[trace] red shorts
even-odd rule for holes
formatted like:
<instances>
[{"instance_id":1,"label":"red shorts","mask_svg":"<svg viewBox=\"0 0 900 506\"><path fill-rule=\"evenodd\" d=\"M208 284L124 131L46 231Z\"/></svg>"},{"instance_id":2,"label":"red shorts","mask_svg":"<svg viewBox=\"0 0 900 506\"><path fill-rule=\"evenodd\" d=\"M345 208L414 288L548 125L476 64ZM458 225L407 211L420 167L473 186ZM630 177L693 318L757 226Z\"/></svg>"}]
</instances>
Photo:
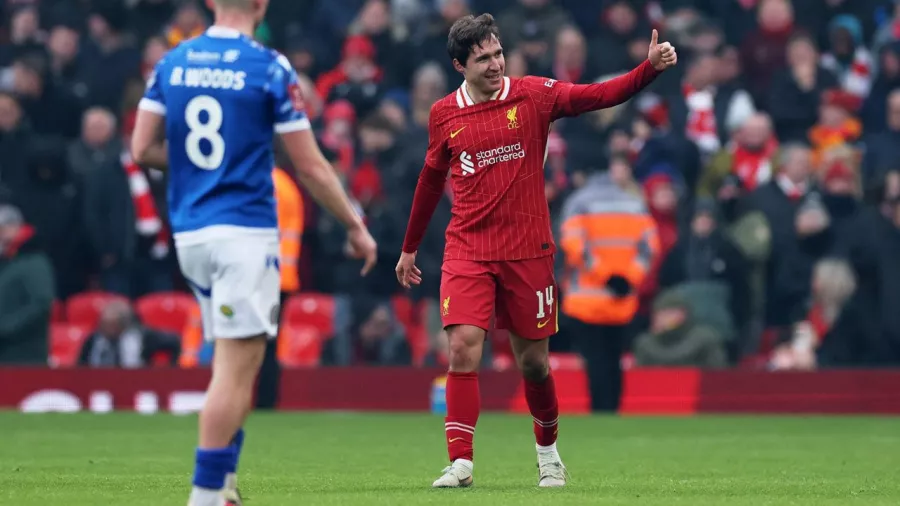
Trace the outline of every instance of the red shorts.
<instances>
[{"instance_id":1,"label":"red shorts","mask_svg":"<svg viewBox=\"0 0 900 506\"><path fill-rule=\"evenodd\" d=\"M527 339L538 340L550 337L558 331L557 290L554 276L553 255L540 258L515 261L483 261L449 260L443 263L440 293L442 320L444 327L457 324L475 325L488 331L492 315L496 314L496 328L509 330L519 336Z\"/></svg>"}]
</instances>

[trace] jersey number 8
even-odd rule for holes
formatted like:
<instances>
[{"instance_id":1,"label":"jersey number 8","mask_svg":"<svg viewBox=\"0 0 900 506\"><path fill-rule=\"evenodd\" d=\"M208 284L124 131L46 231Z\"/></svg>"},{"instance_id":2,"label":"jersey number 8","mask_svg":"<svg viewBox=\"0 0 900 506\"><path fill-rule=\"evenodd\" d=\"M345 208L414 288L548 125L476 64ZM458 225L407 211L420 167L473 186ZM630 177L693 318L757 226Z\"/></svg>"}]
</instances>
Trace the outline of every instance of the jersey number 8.
<instances>
[{"instance_id":1,"label":"jersey number 8","mask_svg":"<svg viewBox=\"0 0 900 506\"><path fill-rule=\"evenodd\" d=\"M196 96L196 97L189 101L185 109L185 121L190 130L185 140L185 151L188 158L198 168L206 170L217 170L223 162L225 151L225 142L219 131L223 123L223 111L221 105L215 98L206 95ZM202 153L200 143L205 139L210 145L210 151L208 155ZM201 112L206 112L207 118L205 123L201 121Z\"/></svg>"}]
</instances>

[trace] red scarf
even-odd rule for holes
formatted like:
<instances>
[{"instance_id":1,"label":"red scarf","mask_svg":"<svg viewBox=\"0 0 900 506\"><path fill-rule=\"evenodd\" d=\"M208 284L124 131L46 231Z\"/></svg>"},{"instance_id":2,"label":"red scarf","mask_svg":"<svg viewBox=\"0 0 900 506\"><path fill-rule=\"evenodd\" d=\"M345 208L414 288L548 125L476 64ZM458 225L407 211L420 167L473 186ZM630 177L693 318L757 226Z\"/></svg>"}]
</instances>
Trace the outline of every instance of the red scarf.
<instances>
[{"instance_id":1,"label":"red scarf","mask_svg":"<svg viewBox=\"0 0 900 506\"><path fill-rule=\"evenodd\" d=\"M130 191L135 211L135 227L139 235L146 237L154 237L154 243L151 250L151 256L156 259L160 259L166 256L169 250L168 241L168 231L157 211L150 189L149 181L141 168L126 157L123 161L123 166L128 178Z\"/></svg>"},{"instance_id":2,"label":"red scarf","mask_svg":"<svg viewBox=\"0 0 900 506\"><path fill-rule=\"evenodd\" d=\"M2 254L7 258L11 258L15 257L22 245L34 236L34 228L27 224L21 226L17 234Z\"/></svg>"},{"instance_id":3,"label":"red scarf","mask_svg":"<svg viewBox=\"0 0 900 506\"><path fill-rule=\"evenodd\" d=\"M828 322L822 309L818 304L814 304L807 315L807 320L813 328L816 338L815 346L817 346L831 329L833 323Z\"/></svg>"},{"instance_id":4,"label":"red scarf","mask_svg":"<svg viewBox=\"0 0 900 506\"><path fill-rule=\"evenodd\" d=\"M709 90L698 90L688 85L684 85L683 92L685 102L688 109L688 116L686 124L686 136L696 144L703 153L712 153L719 150L721 146L718 134L714 105L714 93Z\"/></svg>"},{"instance_id":5,"label":"red scarf","mask_svg":"<svg viewBox=\"0 0 900 506\"><path fill-rule=\"evenodd\" d=\"M772 137L759 151L749 151L739 144L734 144L733 151L732 173L738 176L748 191L752 191L762 184L768 182L772 176L772 165L771 160L778 148L778 142Z\"/></svg>"}]
</instances>

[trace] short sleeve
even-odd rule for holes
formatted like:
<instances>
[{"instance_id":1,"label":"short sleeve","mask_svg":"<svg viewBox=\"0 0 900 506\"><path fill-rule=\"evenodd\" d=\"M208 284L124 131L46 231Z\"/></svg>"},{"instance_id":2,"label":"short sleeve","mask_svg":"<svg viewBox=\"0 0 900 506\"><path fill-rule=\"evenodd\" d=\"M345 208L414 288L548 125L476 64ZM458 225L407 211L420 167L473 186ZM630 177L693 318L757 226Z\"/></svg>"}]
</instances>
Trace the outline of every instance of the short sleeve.
<instances>
[{"instance_id":1,"label":"short sleeve","mask_svg":"<svg viewBox=\"0 0 900 506\"><path fill-rule=\"evenodd\" d=\"M440 114L438 105L440 102L433 104L429 117L429 141L425 160L425 164L433 168L442 169L449 167L450 159L449 149L447 145L447 139L440 127Z\"/></svg>"},{"instance_id":2,"label":"short sleeve","mask_svg":"<svg viewBox=\"0 0 900 506\"><path fill-rule=\"evenodd\" d=\"M155 66L148 78L144 94L139 104L139 109L148 111L165 117L167 110L163 94L162 83L162 71L166 61L163 57Z\"/></svg>"},{"instance_id":3,"label":"short sleeve","mask_svg":"<svg viewBox=\"0 0 900 506\"><path fill-rule=\"evenodd\" d=\"M305 110L305 104L300 87L298 76L285 56L278 54L275 60L270 66L268 76L268 91L273 109L274 125L274 131L279 134L310 129L311 124Z\"/></svg>"}]
</instances>

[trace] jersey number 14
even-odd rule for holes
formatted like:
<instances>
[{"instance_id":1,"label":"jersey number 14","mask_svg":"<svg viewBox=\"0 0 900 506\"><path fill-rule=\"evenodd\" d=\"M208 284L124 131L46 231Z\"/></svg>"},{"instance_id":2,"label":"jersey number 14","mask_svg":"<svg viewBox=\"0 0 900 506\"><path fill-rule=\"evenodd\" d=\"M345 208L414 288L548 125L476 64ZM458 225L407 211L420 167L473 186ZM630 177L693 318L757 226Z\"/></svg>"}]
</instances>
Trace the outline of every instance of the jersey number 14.
<instances>
[{"instance_id":1,"label":"jersey number 14","mask_svg":"<svg viewBox=\"0 0 900 506\"><path fill-rule=\"evenodd\" d=\"M190 162L200 169L209 170L217 170L223 162L225 151L225 141L219 131L223 123L223 110L221 104L213 97L206 95L199 95L190 100L185 108L185 119L189 132L185 139L185 152ZM209 154L204 154L201 149L201 140L206 140L210 146ZM206 122L201 121L201 115L206 112Z\"/></svg>"}]
</instances>

